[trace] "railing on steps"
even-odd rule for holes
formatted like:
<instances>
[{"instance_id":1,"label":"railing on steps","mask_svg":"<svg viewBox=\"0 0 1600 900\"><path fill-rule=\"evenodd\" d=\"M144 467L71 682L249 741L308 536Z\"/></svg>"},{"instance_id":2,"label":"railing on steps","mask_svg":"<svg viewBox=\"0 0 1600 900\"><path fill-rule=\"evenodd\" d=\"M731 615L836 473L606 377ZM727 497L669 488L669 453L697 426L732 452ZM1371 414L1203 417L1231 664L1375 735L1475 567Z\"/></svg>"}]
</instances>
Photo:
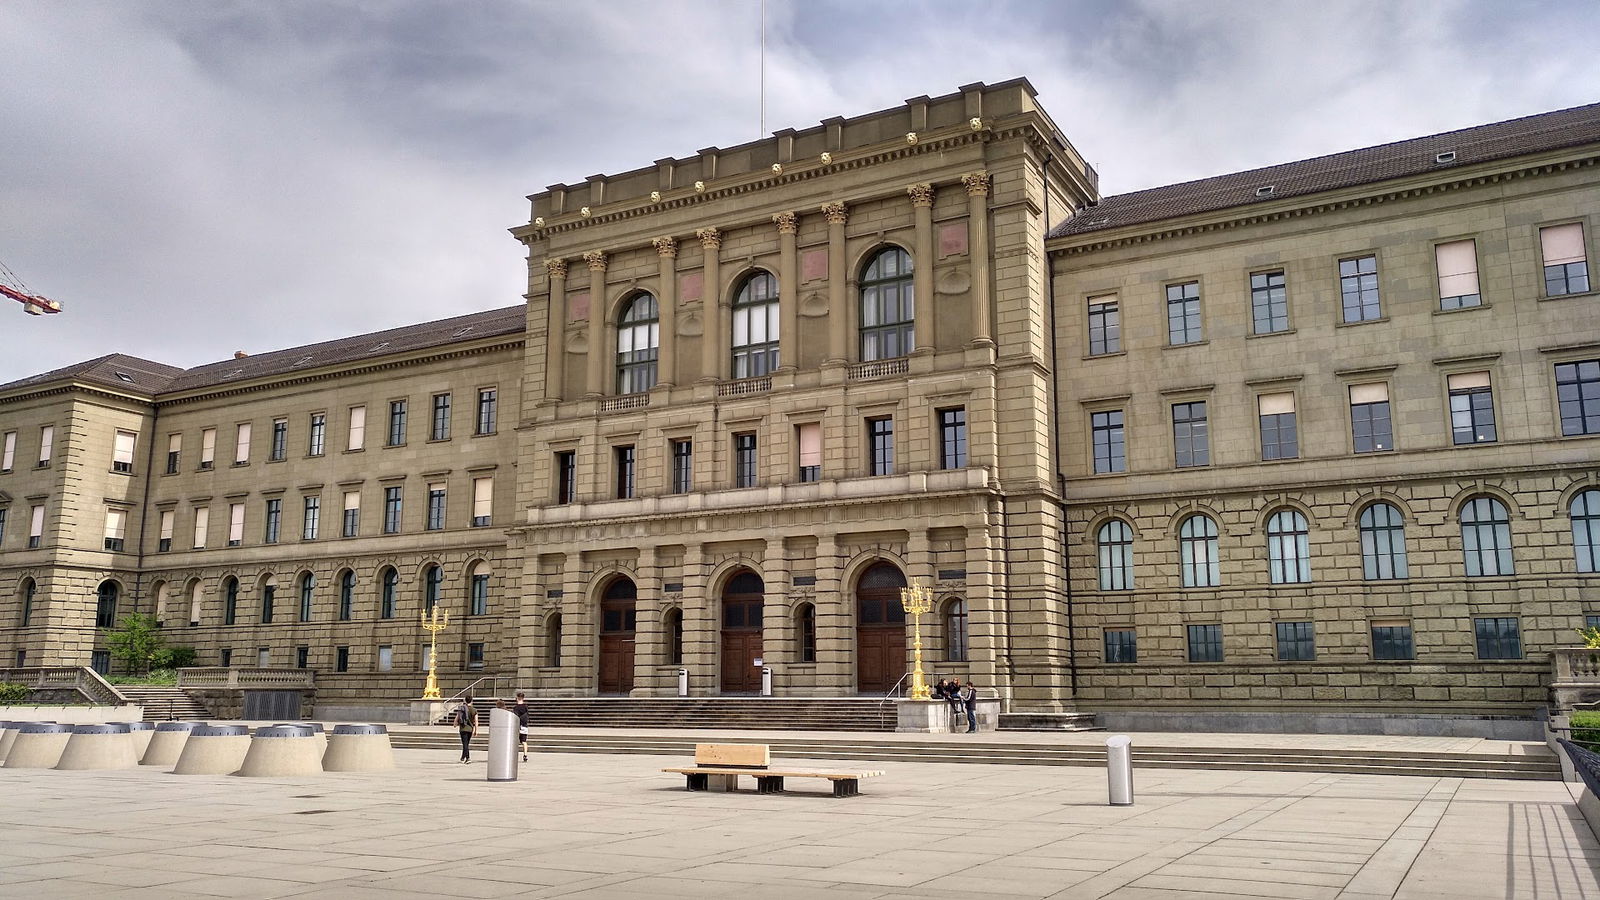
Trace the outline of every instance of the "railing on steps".
<instances>
[{"instance_id":1,"label":"railing on steps","mask_svg":"<svg viewBox=\"0 0 1600 900\"><path fill-rule=\"evenodd\" d=\"M177 687L182 690L199 689L301 690L315 688L315 672L308 669L290 669L230 667L197 667L179 669Z\"/></svg>"},{"instance_id":2,"label":"railing on steps","mask_svg":"<svg viewBox=\"0 0 1600 900\"><path fill-rule=\"evenodd\" d=\"M0 682L24 684L34 690L75 690L94 704L115 706L126 705L130 702L124 695L91 668L82 666L60 666L56 667L18 667L0 668Z\"/></svg>"}]
</instances>

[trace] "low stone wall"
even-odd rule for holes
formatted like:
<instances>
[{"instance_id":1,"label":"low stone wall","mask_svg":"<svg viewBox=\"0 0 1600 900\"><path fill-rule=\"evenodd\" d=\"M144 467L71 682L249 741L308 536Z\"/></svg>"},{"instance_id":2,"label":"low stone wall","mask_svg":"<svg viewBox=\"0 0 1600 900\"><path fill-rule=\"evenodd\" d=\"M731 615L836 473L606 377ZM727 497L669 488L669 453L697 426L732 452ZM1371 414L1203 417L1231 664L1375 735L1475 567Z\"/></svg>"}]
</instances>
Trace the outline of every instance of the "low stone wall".
<instances>
[{"instance_id":1,"label":"low stone wall","mask_svg":"<svg viewBox=\"0 0 1600 900\"><path fill-rule=\"evenodd\" d=\"M144 709L141 705L112 706L0 706L0 720L39 722L55 722L65 724L102 724L112 722L133 722L142 720Z\"/></svg>"},{"instance_id":2,"label":"low stone wall","mask_svg":"<svg viewBox=\"0 0 1600 900\"><path fill-rule=\"evenodd\" d=\"M1100 710L1096 710L1098 723L1110 731L1291 733L1474 737L1491 739L1541 741L1545 739L1544 722L1534 717L1476 715L1412 715L1378 712L1261 711L1257 712L1194 709L1185 711Z\"/></svg>"},{"instance_id":3,"label":"low stone wall","mask_svg":"<svg viewBox=\"0 0 1600 900\"><path fill-rule=\"evenodd\" d=\"M311 717L313 721L367 723L384 723L405 724L409 722L412 708L408 705L319 704L314 707Z\"/></svg>"}]
</instances>

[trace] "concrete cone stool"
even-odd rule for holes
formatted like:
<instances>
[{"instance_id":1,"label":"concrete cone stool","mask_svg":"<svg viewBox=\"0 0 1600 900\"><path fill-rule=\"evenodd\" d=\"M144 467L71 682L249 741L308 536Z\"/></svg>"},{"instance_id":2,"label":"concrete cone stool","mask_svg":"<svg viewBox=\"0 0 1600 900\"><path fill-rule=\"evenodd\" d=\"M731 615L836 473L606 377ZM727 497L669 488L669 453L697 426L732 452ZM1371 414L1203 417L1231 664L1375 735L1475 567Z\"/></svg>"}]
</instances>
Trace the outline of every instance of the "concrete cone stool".
<instances>
[{"instance_id":1,"label":"concrete cone stool","mask_svg":"<svg viewBox=\"0 0 1600 900\"><path fill-rule=\"evenodd\" d=\"M308 728L312 729L319 744L319 752L325 753L328 745L328 736L322 723L308 722L298 722L294 723L278 723L278 725L291 725L295 727Z\"/></svg>"},{"instance_id":2,"label":"concrete cone stool","mask_svg":"<svg viewBox=\"0 0 1600 900\"><path fill-rule=\"evenodd\" d=\"M230 775L240 770L251 743L249 730L245 725L202 725L191 730L173 770L175 775Z\"/></svg>"},{"instance_id":3,"label":"concrete cone stool","mask_svg":"<svg viewBox=\"0 0 1600 900\"><path fill-rule=\"evenodd\" d=\"M193 721L170 721L157 724L147 747L141 758L141 765L170 767L176 764L193 729L206 725L208 723Z\"/></svg>"},{"instance_id":4,"label":"concrete cone stool","mask_svg":"<svg viewBox=\"0 0 1600 900\"><path fill-rule=\"evenodd\" d=\"M45 723L26 723L21 727L6 757L5 768L34 768L47 769L52 768L58 763L75 726L67 724Z\"/></svg>"},{"instance_id":5,"label":"concrete cone stool","mask_svg":"<svg viewBox=\"0 0 1600 900\"><path fill-rule=\"evenodd\" d=\"M18 721L0 721L0 763L4 760L21 727L29 723Z\"/></svg>"},{"instance_id":6,"label":"concrete cone stool","mask_svg":"<svg viewBox=\"0 0 1600 900\"><path fill-rule=\"evenodd\" d=\"M337 724L328 742L328 747L322 758L322 768L329 772L369 772L393 770L395 766L391 742L385 726L380 724Z\"/></svg>"},{"instance_id":7,"label":"concrete cone stool","mask_svg":"<svg viewBox=\"0 0 1600 900\"><path fill-rule=\"evenodd\" d=\"M128 723L115 723L98 725L86 724L75 725L58 762L54 767L59 770L109 770L134 768L139 764Z\"/></svg>"},{"instance_id":8,"label":"concrete cone stool","mask_svg":"<svg viewBox=\"0 0 1600 900\"><path fill-rule=\"evenodd\" d=\"M305 725L276 725L257 728L249 744L247 754L237 774L246 777L279 777L319 775L323 772L321 761L321 743L312 727Z\"/></svg>"},{"instance_id":9,"label":"concrete cone stool","mask_svg":"<svg viewBox=\"0 0 1600 900\"><path fill-rule=\"evenodd\" d=\"M129 728L136 758L141 760L154 734L155 724L141 721L125 723Z\"/></svg>"}]
</instances>

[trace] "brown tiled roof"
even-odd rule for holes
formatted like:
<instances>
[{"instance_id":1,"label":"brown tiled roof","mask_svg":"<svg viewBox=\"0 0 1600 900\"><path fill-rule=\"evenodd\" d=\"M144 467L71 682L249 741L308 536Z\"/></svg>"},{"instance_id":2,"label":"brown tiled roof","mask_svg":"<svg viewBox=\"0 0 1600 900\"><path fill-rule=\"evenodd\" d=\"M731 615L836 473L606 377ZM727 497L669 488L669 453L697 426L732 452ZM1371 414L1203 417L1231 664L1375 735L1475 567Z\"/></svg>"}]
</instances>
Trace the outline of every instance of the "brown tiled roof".
<instances>
[{"instance_id":1,"label":"brown tiled roof","mask_svg":"<svg viewBox=\"0 0 1600 900\"><path fill-rule=\"evenodd\" d=\"M1600 142L1600 107L1598 103L1262 168L1107 197L1050 231L1051 238L1088 233L1411 176L1438 170ZM1437 155L1452 152L1456 155L1450 161L1438 162ZM1258 195L1258 190L1270 186L1271 192Z\"/></svg>"},{"instance_id":2,"label":"brown tiled roof","mask_svg":"<svg viewBox=\"0 0 1600 900\"><path fill-rule=\"evenodd\" d=\"M1 385L0 392L59 381L79 381L111 387L130 393L152 396L166 389L174 377L183 374L183 369L123 354L114 353Z\"/></svg>"}]
</instances>

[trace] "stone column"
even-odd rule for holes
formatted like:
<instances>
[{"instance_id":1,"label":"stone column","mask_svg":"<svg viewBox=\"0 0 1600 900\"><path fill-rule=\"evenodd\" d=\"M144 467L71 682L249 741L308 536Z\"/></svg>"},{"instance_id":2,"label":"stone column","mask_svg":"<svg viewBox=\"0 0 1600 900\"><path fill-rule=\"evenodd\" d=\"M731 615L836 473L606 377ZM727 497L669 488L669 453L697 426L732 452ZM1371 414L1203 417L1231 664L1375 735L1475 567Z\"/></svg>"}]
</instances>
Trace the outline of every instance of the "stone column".
<instances>
[{"instance_id":1,"label":"stone column","mask_svg":"<svg viewBox=\"0 0 1600 900\"><path fill-rule=\"evenodd\" d=\"M850 319L847 294L848 282L846 266L845 228L848 218L848 209L843 202L830 202L820 207L828 222L829 245L828 251L829 269L829 363L846 364L851 356L848 344Z\"/></svg>"},{"instance_id":2,"label":"stone column","mask_svg":"<svg viewBox=\"0 0 1600 900\"><path fill-rule=\"evenodd\" d=\"M798 217L794 211L776 213L772 218L778 230L780 247L779 284L780 322L779 351L779 371L793 372L797 367L798 361L798 277L796 237L797 233Z\"/></svg>"},{"instance_id":3,"label":"stone column","mask_svg":"<svg viewBox=\"0 0 1600 900\"><path fill-rule=\"evenodd\" d=\"M855 694L855 641L853 597L847 587L841 583L842 572L835 538L830 534L819 535L816 551L814 599L816 611L816 639L817 649L816 690L819 695L843 696Z\"/></svg>"},{"instance_id":4,"label":"stone column","mask_svg":"<svg viewBox=\"0 0 1600 900\"><path fill-rule=\"evenodd\" d=\"M677 288L676 265L677 246L674 238L667 236L653 239L652 243L658 254L659 288L658 292L659 330L657 387L672 388L676 379L676 365L675 361Z\"/></svg>"},{"instance_id":5,"label":"stone column","mask_svg":"<svg viewBox=\"0 0 1600 900\"><path fill-rule=\"evenodd\" d=\"M921 584L931 588L935 585L931 546L926 527L919 523L913 522L908 534L906 549L906 576L908 584ZM943 646L939 625L939 597L936 592L933 597L933 608L921 617L919 625L924 646L923 663L925 673L932 675L931 681L937 681L937 676L951 674L941 670L945 666L944 655L936 649ZM907 621L905 672L911 672L913 665L913 630L908 613Z\"/></svg>"},{"instance_id":6,"label":"stone column","mask_svg":"<svg viewBox=\"0 0 1600 900\"><path fill-rule=\"evenodd\" d=\"M971 267L971 297L973 346L992 346L991 327L991 275L992 255L989 236L988 199L992 179L987 171L980 171L961 176L969 198L969 211L968 222L970 243L969 256Z\"/></svg>"},{"instance_id":7,"label":"stone column","mask_svg":"<svg viewBox=\"0 0 1600 900\"><path fill-rule=\"evenodd\" d=\"M566 315L566 292L567 260L552 258L544 261L549 280L547 324L545 387L545 398L549 401L563 400L564 364L564 335Z\"/></svg>"},{"instance_id":8,"label":"stone column","mask_svg":"<svg viewBox=\"0 0 1600 900\"><path fill-rule=\"evenodd\" d=\"M907 189L912 201L915 228L914 247L914 293L915 349L932 352L937 349L937 329L933 272L934 256L934 240L932 214L935 191L929 182L910 185Z\"/></svg>"},{"instance_id":9,"label":"stone column","mask_svg":"<svg viewBox=\"0 0 1600 900\"><path fill-rule=\"evenodd\" d=\"M684 665L690 671L690 693L694 696L704 696L718 693L717 660L718 646L717 619L709 599L703 548L699 543L686 544L683 562L683 581L682 604L684 620Z\"/></svg>"},{"instance_id":10,"label":"stone column","mask_svg":"<svg viewBox=\"0 0 1600 900\"><path fill-rule=\"evenodd\" d=\"M604 378L605 361L608 355L605 350L606 318L606 280L607 258L605 252L596 250L583 253L590 273L590 292L587 331L588 350L587 361L586 397L599 397L608 393Z\"/></svg>"},{"instance_id":11,"label":"stone column","mask_svg":"<svg viewBox=\"0 0 1600 900\"><path fill-rule=\"evenodd\" d=\"M557 679L565 696L593 696L597 691L597 679L598 632L595 609L590 608L587 596L587 582L581 553L569 553L564 560L562 574L562 598L552 607L561 613L560 669Z\"/></svg>"},{"instance_id":12,"label":"stone column","mask_svg":"<svg viewBox=\"0 0 1600 900\"><path fill-rule=\"evenodd\" d=\"M784 538L778 536L767 539L763 556L762 574L764 587L762 640L764 664L774 671L774 696L796 695L805 692L797 689L788 664L796 661L790 627L789 593L791 579Z\"/></svg>"},{"instance_id":13,"label":"stone column","mask_svg":"<svg viewBox=\"0 0 1600 900\"><path fill-rule=\"evenodd\" d=\"M703 273L702 302L704 318L704 327L702 339L702 381L719 381L727 365L730 352L724 339L726 329L723 323L720 278L720 251L722 236L716 228L697 229L696 234L703 248Z\"/></svg>"},{"instance_id":14,"label":"stone column","mask_svg":"<svg viewBox=\"0 0 1600 900\"><path fill-rule=\"evenodd\" d=\"M631 696L640 697L666 695L658 681L658 669L665 661L662 619L663 586L657 559L657 548L653 546L640 546L636 562L636 583L637 587L634 676L634 686Z\"/></svg>"}]
</instances>

